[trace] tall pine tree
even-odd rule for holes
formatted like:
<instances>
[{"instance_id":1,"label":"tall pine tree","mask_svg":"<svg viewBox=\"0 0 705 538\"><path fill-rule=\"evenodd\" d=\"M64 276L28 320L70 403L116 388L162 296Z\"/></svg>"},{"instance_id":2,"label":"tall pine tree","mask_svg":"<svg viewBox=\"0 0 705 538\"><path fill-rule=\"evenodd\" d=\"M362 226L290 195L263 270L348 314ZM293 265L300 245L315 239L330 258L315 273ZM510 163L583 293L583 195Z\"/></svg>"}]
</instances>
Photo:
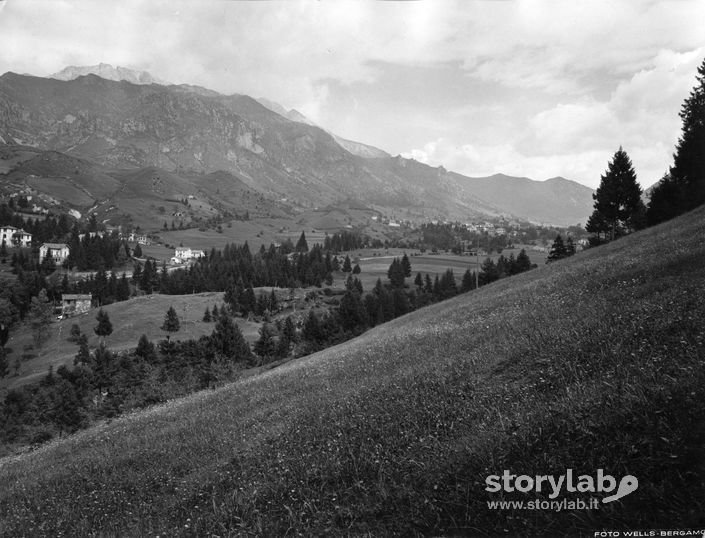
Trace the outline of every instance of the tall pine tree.
<instances>
[{"instance_id":1,"label":"tall pine tree","mask_svg":"<svg viewBox=\"0 0 705 538\"><path fill-rule=\"evenodd\" d=\"M682 120L682 134L677 145L673 163L668 174L653 188L647 213L647 223L652 225L672 218L705 203L705 59L698 69L697 84L683 104L679 114Z\"/></svg>"},{"instance_id":2,"label":"tall pine tree","mask_svg":"<svg viewBox=\"0 0 705 538\"><path fill-rule=\"evenodd\" d=\"M609 163L607 171L601 178L601 183L593 197L594 201L594 210L586 226L587 231L596 235L598 243L603 239L610 240L639 228L643 219L644 207L641 201L641 188L637 182L637 178L630 159L621 146L612 159Z\"/></svg>"}]
</instances>

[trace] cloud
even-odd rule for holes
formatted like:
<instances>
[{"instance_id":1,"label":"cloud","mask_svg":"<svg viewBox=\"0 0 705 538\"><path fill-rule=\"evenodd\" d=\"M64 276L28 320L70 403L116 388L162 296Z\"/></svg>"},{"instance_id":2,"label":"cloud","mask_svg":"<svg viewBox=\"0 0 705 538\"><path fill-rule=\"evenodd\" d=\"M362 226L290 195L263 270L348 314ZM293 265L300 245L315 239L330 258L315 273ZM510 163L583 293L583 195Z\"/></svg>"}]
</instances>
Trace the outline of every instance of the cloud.
<instances>
[{"instance_id":1,"label":"cloud","mask_svg":"<svg viewBox=\"0 0 705 538\"><path fill-rule=\"evenodd\" d=\"M680 128L677 111L694 82L695 67L705 52L705 37L698 21L705 20L705 1L691 0L635 2L550 0L409 2L311 1L259 2L131 0L109 3L84 0L15 0L0 2L0 73L8 70L48 75L68 65L90 65L104 62L147 70L161 79L204 86L223 92L266 97L299 111L336 133L378 146L393 153L406 152L436 162L475 175L499 170L542 178L560 174L594 185L615 149L623 143L645 183L657 180L666 168Z\"/></svg>"}]
</instances>

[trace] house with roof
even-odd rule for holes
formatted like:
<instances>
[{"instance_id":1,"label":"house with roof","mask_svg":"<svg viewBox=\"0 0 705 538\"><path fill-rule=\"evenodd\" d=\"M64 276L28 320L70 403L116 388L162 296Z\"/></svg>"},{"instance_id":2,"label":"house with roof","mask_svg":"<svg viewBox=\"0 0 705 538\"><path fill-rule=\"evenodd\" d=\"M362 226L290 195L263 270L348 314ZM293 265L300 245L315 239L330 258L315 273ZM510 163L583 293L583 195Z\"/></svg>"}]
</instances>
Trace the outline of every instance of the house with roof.
<instances>
[{"instance_id":1,"label":"house with roof","mask_svg":"<svg viewBox=\"0 0 705 538\"><path fill-rule=\"evenodd\" d=\"M68 316L75 315L87 312L91 309L92 301L92 295L90 294L62 294L61 300L62 302L62 315Z\"/></svg>"},{"instance_id":2,"label":"house with roof","mask_svg":"<svg viewBox=\"0 0 705 538\"><path fill-rule=\"evenodd\" d=\"M178 247L175 249L175 253L171 260L179 264L189 260L203 257L205 254L203 250L192 249L189 247Z\"/></svg>"},{"instance_id":3,"label":"house with roof","mask_svg":"<svg viewBox=\"0 0 705 538\"><path fill-rule=\"evenodd\" d=\"M15 246L24 247L29 247L32 240L32 235L19 228L12 226L0 226L0 245L3 241L7 247Z\"/></svg>"},{"instance_id":4,"label":"house with roof","mask_svg":"<svg viewBox=\"0 0 705 538\"><path fill-rule=\"evenodd\" d=\"M39 250L39 258L40 264L49 254L53 258L54 262L58 264L62 263L69 257L69 249L68 245L61 243L43 243Z\"/></svg>"}]
</instances>

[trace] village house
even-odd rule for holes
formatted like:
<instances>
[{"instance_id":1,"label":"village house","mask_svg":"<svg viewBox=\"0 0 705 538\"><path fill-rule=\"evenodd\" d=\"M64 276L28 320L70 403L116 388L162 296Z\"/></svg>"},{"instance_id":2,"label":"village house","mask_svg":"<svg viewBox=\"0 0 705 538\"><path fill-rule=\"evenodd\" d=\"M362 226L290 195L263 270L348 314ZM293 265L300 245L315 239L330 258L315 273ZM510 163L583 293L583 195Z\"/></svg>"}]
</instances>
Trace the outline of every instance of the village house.
<instances>
[{"instance_id":1,"label":"village house","mask_svg":"<svg viewBox=\"0 0 705 538\"><path fill-rule=\"evenodd\" d=\"M92 295L90 294L62 294L62 315L67 316L75 315L87 312L91 309Z\"/></svg>"},{"instance_id":2,"label":"village house","mask_svg":"<svg viewBox=\"0 0 705 538\"><path fill-rule=\"evenodd\" d=\"M21 229L11 226L0 226L0 244L5 243L6 247L16 246L25 247L29 247L32 240L32 235Z\"/></svg>"},{"instance_id":3,"label":"village house","mask_svg":"<svg viewBox=\"0 0 705 538\"><path fill-rule=\"evenodd\" d=\"M136 242L142 245L148 245L151 243L146 235L138 234L137 234L133 232L128 235L128 241L132 242Z\"/></svg>"},{"instance_id":4,"label":"village house","mask_svg":"<svg viewBox=\"0 0 705 538\"><path fill-rule=\"evenodd\" d=\"M176 247L174 256L171 259L172 262L177 263L182 263L189 260L203 257L205 254L203 250L192 249L188 247Z\"/></svg>"},{"instance_id":5,"label":"village house","mask_svg":"<svg viewBox=\"0 0 705 538\"><path fill-rule=\"evenodd\" d=\"M60 264L68 258L69 254L69 248L67 244L51 243L45 243L41 245L39 252L39 259L40 263L50 254L55 263Z\"/></svg>"}]
</instances>

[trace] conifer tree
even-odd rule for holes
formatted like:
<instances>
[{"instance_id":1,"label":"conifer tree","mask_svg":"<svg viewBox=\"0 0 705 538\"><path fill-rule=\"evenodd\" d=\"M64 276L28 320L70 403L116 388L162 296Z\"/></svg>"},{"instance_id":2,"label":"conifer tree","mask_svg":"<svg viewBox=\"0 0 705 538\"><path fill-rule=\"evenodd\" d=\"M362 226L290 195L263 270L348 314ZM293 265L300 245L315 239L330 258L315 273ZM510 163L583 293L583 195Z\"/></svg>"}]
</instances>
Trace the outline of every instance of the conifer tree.
<instances>
[{"instance_id":1,"label":"conifer tree","mask_svg":"<svg viewBox=\"0 0 705 538\"><path fill-rule=\"evenodd\" d=\"M170 306L166 314L161 330L168 332L167 339L169 341L171 333L179 331L180 327L180 322L177 314L173 306Z\"/></svg>"},{"instance_id":2,"label":"conifer tree","mask_svg":"<svg viewBox=\"0 0 705 538\"><path fill-rule=\"evenodd\" d=\"M222 308L214 330L210 338L211 345L216 352L225 357L234 361L250 361L252 354L249 345L244 338L240 329L233 321L231 317Z\"/></svg>"},{"instance_id":3,"label":"conifer tree","mask_svg":"<svg viewBox=\"0 0 705 538\"><path fill-rule=\"evenodd\" d=\"M420 272L418 272L415 279L414 284L416 287L420 289L423 288L424 283L423 278Z\"/></svg>"},{"instance_id":4,"label":"conifer tree","mask_svg":"<svg viewBox=\"0 0 705 538\"><path fill-rule=\"evenodd\" d=\"M94 327L95 334L101 337L101 341L104 341L105 337L110 335L113 330L112 324L107 313L101 308L97 314L96 319L98 321L98 325Z\"/></svg>"},{"instance_id":5,"label":"conifer tree","mask_svg":"<svg viewBox=\"0 0 705 538\"><path fill-rule=\"evenodd\" d=\"M461 292L466 292L475 289L476 279L475 273L470 271L470 269L467 269L463 276L461 287Z\"/></svg>"},{"instance_id":6,"label":"conifer tree","mask_svg":"<svg viewBox=\"0 0 705 538\"><path fill-rule=\"evenodd\" d=\"M303 339L312 342L321 342L323 339L323 333L321 329L320 322L313 309L310 309L303 326L302 333Z\"/></svg>"},{"instance_id":7,"label":"conifer tree","mask_svg":"<svg viewBox=\"0 0 705 538\"><path fill-rule=\"evenodd\" d=\"M211 320L212 320L210 311L208 307L207 306L203 316L202 321L207 322L211 322Z\"/></svg>"},{"instance_id":8,"label":"conifer tree","mask_svg":"<svg viewBox=\"0 0 705 538\"><path fill-rule=\"evenodd\" d=\"M398 258L394 258L393 262L391 263L387 273L388 278L393 289L394 288L400 288L404 287L404 283L405 277L404 270L401 262Z\"/></svg>"},{"instance_id":9,"label":"conifer tree","mask_svg":"<svg viewBox=\"0 0 705 538\"><path fill-rule=\"evenodd\" d=\"M411 277L412 270L410 262L408 257L406 253L405 252L401 260L401 266L405 277Z\"/></svg>"},{"instance_id":10,"label":"conifer tree","mask_svg":"<svg viewBox=\"0 0 705 538\"><path fill-rule=\"evenodd\" d=\"M558 234L555 239L553 243L548 256L546 262L547 263L558 260L564 258L568 255L566 247L560 234Z\"/></svg>"},{"instance_id":11,"label":"conifer tree","mask_svg":"<svg viewBox=\"0 0 705 538\"><path fill-rule=\"evenodd\" d=\"M88 345L88 340L86 334L82 334L77 338L78 347L78 351L74 359L74 365L86 365L90 363L90 353Z\"/></svg>"},{"instance_id":12,"label":"conifer tree","mask_svg":"<svg viewBox=\"0 0 705 538\"><path fill-rule=\"evenodd\" d=\"M620 147L609 163L606 173L602 176L600 185L593 195L594 205L594 210L586 226L586 230L596 235L599 242L603 235L605 240L612 240L621 235L632 232L640 227L644 213L644 208L641 198L642 190L638 183L631 161L626 152Z\"/></svg>"},{"instance_id":13,"label":"conifer tree","mask_svg":"<svg viewBox=\"0 0 705 538\"><path fill-rule=\"evenodd\" d=\"M348 273L352 272L352 267L350 258L347 254L346 256L343 263L342 270L343 272Z\"/></svg>"},{"instance_id":14,"label":"conifer tree","mask_svg":"<svg viewBox=\"0 0 705 538\"><path fill-rule=\"evenodd\" d=\"M270 324L264 323L259 331L259 339L255 342L254 349L255 353L265 362L273 358L276 348L276 344Z\"/></svg>"},{"instance_id":15,"label":"conifer tree","mask_svg":"<svg viewBox=\"0 0 705 538\"><path fill-rule=\"evenodd\" d=\"M301 235L296 245L296 251L299 252L308 252L309 248L307 242L304 231L302 231Z\"/></svg>"},{"instance_id":16,"label":"conifer tree","mask_svg":"<svg viewBox=\"0 0 705 538\"><path fill-rule=\"evenodd\" d=\"M48 299L46 289L41 289L38 295L32 298L30 310L31 316L31 325L33 332L34 342L37 347L41 347L47 335L52 317L52 306Z\"/></svg>"},{"instance_id":17,"label":"conifer tree","mask_svg":"<svg viewBox=\"0 0 705 538\"><path fill-rule=\"evenodd\" d=\"M529 257L524 249L522 249L516 259L517 272L521 273L527 271L531 269L531 262Z\"/></svg>"},{"instance_id":18,"label":"conifer tree","mask_svg":"<svg viewBox=\"0 0 705 538\"><path fill-rule=\"evenodd\" d=\"M149 340L145 334L142 334L138 342L135 354L150 363L155 362L157 357L155 347L153 343L149 341Z\"/></svg>"},{"instance_id":19,"label":"conifer tree","mask_svg":"<svg viewBox=\"0 0 705 538\"><path fill-rule=\"evenodd\" d=\"M683 104L679 114L682 121L682 133L677 145L673 163L668 174L653 188L647 213L647 220L650 226L669 219L705 203L705 58L698 69L697 84Z\"/></svg>"}]
</instances>

